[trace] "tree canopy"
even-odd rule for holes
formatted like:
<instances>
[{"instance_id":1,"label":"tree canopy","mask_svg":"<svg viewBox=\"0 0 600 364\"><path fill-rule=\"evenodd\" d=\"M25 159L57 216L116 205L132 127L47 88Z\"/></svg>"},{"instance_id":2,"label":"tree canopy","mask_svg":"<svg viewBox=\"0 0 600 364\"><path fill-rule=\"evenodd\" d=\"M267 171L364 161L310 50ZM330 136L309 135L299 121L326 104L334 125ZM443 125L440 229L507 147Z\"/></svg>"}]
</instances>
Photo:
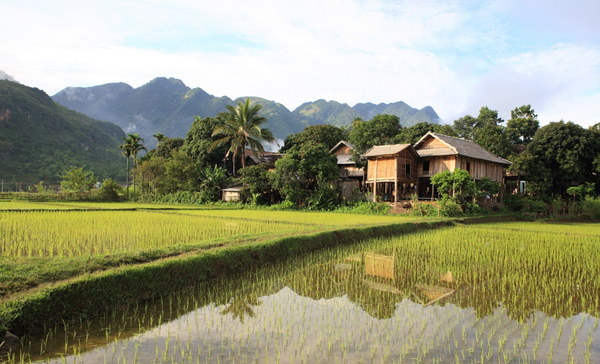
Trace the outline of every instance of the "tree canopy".
<instances>
[{"instance_id":1,"label":"tree canopy","mask_svg":"<svg viewBox=\"0 0 600 364\"><path fill-rule=\"evenodd\" d=\"M228 111L225 115L225 120L214 128L212 136L223 136L211 144L208 149L208 152L222 145L226 144L230 145L228 152L233 154L233 174L235 177L235 160L237 156L241 157L242 164L242 168L245 167L245 151L248 146L255 155L260 151L264 151L262 141L273 142L275 139L271 131L265 128L261 128L262 124L266 123L267 119L259 114L262 106L258 104L251 104L249 97L245 102L240 101L236 107L229 105L226 107Z\"/></svg>"},{"instance_id":2,"label":"tree canopy","mask_svg":"<svg viewBox=\"0 0 600 364\"><path fill-rule=\"evenodd\" d=\"M341 128L331 125L312 125L306 127L301 133L292 134L285 138L284 145L280 148L280 152L283 153L292 148L293 146L305 143L309 141L322 144L329 150L335 146L339 142L348 138L348 132Z\"/></svg>"}]
</instances>

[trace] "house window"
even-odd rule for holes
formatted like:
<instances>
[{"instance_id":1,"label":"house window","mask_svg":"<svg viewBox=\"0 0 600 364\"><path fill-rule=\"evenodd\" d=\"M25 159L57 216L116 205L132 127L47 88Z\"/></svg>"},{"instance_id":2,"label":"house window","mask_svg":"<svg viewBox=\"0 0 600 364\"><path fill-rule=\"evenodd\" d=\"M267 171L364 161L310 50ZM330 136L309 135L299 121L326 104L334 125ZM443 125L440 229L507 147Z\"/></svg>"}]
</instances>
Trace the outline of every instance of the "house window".
<instances>
[{"instance_id":1,"label":"house window","mask_svg":"<svg viewBox=\"0 0 600 364\"><path fill-rule=\"evenodd\" d=\"M429 174L430 166L430 161L428 160L424 161L423 162L423 174Z\"/></svg>"},{"instance_id":2,"label":"house window","mask_svg":"<svg viewBox=\"0 0 600 364\"><path fill-rule=\"evenodd\" d=\"M411 164L406 164L405 167L405 172L406 178L410 178L411 170Z\"/></svg>"},{"instance_id":3,"label":"house window","mask_svg":"<svg viewBox=\"0 0 600 364\"><path fill-rule=\"evenodd\" d=\"M472 163L468 162L466 164L466 171L469 172L471 171L471 164Z\"/></svg>"}]
</instances>

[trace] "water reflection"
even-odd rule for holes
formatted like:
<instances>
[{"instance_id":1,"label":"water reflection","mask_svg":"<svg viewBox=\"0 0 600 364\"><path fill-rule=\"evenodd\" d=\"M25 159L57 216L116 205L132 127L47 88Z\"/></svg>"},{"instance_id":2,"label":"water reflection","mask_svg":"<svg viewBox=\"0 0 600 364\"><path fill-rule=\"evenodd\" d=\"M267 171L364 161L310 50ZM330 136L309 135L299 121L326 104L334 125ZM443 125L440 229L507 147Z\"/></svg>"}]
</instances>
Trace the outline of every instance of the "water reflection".
<instances>
[{"instance_id":1,"label":"water reflection","mask_svg":"<svg viewBox=\"0 0 600 364\"><path fill-rule=\"evenodd\" d=\"M351 255L334 255L333 260L314 257L251 273L239 279L228 278L168 297L154 303L131 307L125 312L113 313L95 322L84 321L59 328L32 343L29 352L20 354L23 360L42 360L54 363L122 363L175 362L179 363L270 362L292 363L337 362L498 362L596 362L600 357L598 325L596 301L580 301L591 292L561 292L538 277L539 285L525 285L514 288L503 279L486 279L473 284L460 284L441 280L444 274L425 267L419 270L394 250L371 251ZM581 309L576 314L562 315L575 309Z\"/></svg>"}]
</instances>

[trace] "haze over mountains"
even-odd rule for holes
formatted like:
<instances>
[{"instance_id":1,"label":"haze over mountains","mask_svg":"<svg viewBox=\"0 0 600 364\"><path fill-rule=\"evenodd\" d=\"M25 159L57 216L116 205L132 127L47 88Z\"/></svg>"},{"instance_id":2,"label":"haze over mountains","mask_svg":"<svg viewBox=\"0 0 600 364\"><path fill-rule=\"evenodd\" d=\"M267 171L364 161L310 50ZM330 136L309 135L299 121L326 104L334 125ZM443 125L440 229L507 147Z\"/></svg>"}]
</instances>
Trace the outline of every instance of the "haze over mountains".
<instances>
[{"instance_id":1,"label":"haze over mountains","mask_svg":"<svg viewBox=\"0 0 600 364\"><path fill-rule=\"evenodd\" d=\"M247 97L232 99L226 96L216 97L199 88L189 88L180 79L159 77L138 88L134 88L124 83L113 83L84 88L78 87L67 87L52 97L58 103L97 119L110 121L116 123L127 133L139 133L146 141L146 145L153 146L155 141L152 135L160 132L169 137L184 137L194 120L194 116L212 117L225 110L226 105L234 105ZM353 107L334 101L319 100L305 103L292 111L277 102L251 96L251 100L263 106L261 114L268 119L268 128L272 130L276 138L283 139L289 134L300 132L308 125L329 124L340 126L350 125L356 117L367 121L379 113L399 115L402 126L411 126L420 122L438 122L439 117L433 109L428 106L420 110L411 107L403 102L384 104L360 103Z\"/></svg>"}]
</instances>

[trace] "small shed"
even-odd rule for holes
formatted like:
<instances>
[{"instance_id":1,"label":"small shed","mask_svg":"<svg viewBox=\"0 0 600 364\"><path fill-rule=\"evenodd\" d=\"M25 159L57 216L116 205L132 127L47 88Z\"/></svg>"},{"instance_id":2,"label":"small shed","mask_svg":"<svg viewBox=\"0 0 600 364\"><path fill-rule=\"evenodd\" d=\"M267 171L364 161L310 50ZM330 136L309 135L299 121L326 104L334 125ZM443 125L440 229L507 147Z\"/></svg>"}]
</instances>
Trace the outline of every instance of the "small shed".
<instances>
[{"instance_id":1,"label":"small shed","mask_svg":"<svg viewBox=\"0 0 600 364\"><path fill-rule=\"evenodd\" d=\"M396 144L390 145L374 146L362 156L368 160L366 183L371 185L374 200L379 196L384 201L397 203L398 199L404 195L410 195L411 189L417 184L417 179L416 162L419 156L410 144Z\"/></svg>"},{"instance_id":2,"label":"small shed","mask_svg":"<svg viewBox=\"0 0 600 364\"><path fill-rule=\"evenodd\" d=\"M240 201L241 199L241 193L242 187L230 187L232 188L228 188L222 189L222 200L227 202L230 201Z\"/></svg>"},{"instance_id":3,"label":"small shed","mask_svg":"<svg viewBox=\"0 0 600 364\"><path fill-rule=\"evenodd\" d=\"M354 148L352 144L346 141L342 140L335 145L330 151L330 153L336 156L339 169L339 177L337 183L342 199L347 199L351 197L354 190L357 189L362 189L362 184L364 177L364 168L356 168L356 163L351 158L351 153Z\"/></svg>"}]
</instances>

